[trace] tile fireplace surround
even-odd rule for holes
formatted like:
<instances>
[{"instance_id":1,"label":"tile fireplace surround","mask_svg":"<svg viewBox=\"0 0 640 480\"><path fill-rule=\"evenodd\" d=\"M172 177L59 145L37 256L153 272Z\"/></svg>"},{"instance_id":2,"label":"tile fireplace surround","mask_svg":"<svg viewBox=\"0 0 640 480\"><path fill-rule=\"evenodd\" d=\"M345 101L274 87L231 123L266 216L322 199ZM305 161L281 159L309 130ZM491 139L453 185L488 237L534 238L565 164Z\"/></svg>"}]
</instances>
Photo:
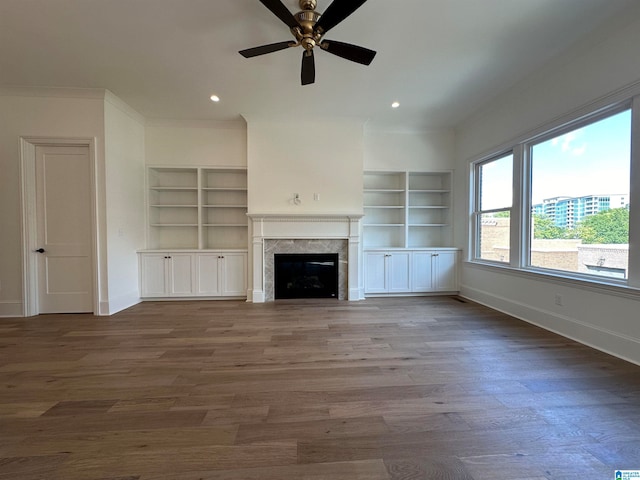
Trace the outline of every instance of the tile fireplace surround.
<instances>
[{"instance_id":1,"label":"tile fireplace surround","mask_svg":"<svg viewBox=\"0 0 640 480\"><path fill-rule=\"evenodd\" d=\"M364 298L362 279L362 263L360 257L361 214L313 215L257 214L249 214L252 240L251 259L253 287L248 298L255 303L269 302L274 300L273 272L273 257L275 253L339 253L339 300L360 300Z\"/></svg>"}]
</instances>

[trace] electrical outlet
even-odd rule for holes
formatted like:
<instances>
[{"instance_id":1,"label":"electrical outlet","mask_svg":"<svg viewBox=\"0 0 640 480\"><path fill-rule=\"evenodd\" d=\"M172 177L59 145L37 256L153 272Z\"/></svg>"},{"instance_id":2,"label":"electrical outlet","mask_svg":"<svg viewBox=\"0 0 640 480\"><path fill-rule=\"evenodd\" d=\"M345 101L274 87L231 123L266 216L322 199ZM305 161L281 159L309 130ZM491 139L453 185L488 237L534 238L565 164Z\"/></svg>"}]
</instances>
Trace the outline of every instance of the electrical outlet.
<instances>
[{"instance_id":1,"label":"electrical outlet","mask_svg":"<svg viewBox=\"0 0 640 480\"><path fill-rule=\"evenodd\" d=\"M562 306L563 306L563 299L562 295L559 294L555 294L555 305Z\"/></svg>"},{"instance_id":2,"label":"electrical outlet","mask_svg":"<svg viewBox=\"0 0 640 480\"><path fill-rule=\"evenodd\" d=\"M313 196L314 201L319 201L320 199L320 194L318 193L314 193Z\"/></svg>"}]
</instances>

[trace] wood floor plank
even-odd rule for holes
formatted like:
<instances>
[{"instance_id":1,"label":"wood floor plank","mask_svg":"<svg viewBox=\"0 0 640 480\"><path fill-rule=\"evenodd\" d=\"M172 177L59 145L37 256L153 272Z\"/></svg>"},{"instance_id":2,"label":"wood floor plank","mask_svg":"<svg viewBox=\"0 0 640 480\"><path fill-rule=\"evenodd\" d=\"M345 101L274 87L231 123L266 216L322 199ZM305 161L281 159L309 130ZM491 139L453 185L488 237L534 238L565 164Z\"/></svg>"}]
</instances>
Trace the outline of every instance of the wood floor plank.
<instances>
[{"instance_id":1,"label":"wood floor plank","mask_svg":"<svg viewBox=\"0 0 640 480\"><path fill-rule=\"evenodd\" d=\"M611 478L615 468L637 468L640 455L640 367L620 360L480 305L450 297L376 298L357 303L322 299L251 304L243 301L147 302L108 318L85 315L56 315L0 321L0 480L279 480L285 478L308 480L492 479L561 480L572 478Z\"/></svg>"},{"instance_id":2,"label":"wood floor plank","mask_svg":"<svg viewBox=\"0 0 640 480\"><path fill-rule=\"evenodd\" d=\"M285 479L308 480L390 480L390 477L382 460L346 462L338 463L325 463L253 468L241 468L230 470L226 470L187 472L180 476L180 480L281 480ZM145 475L143 480L176 480L174 474L160 474L158 475Z\"/></svg>"},{"instance_id":3,"label":"wood floor plank","mask_svg":"<svg viewBox=\"0 0 640 480\"><path fill-rule=\"evenodd\" d=\"M338 436L367 435L373 435L387 433L389 429L382 417L364 417L321 420L317 421L304 421L276 423L244 424L240 425L236 439L236 444L242 444L269 441L280 439L290 439L301 440L315 438L330 438Z\"/></svg>"}]
</instances>

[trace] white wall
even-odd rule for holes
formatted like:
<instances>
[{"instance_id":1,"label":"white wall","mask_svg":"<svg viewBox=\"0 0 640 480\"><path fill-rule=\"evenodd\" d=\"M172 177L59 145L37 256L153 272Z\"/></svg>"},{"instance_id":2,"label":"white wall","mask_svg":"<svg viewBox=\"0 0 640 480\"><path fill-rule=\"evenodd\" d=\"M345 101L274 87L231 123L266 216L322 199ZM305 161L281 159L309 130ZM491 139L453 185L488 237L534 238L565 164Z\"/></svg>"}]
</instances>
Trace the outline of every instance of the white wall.
<instances>
[{"instance_id":1,"label":"white wall","mask_svg":"<svg viewBox=\"0 0 640 480\"><path fill-rule=\"evenodd\" d=\"M0 89L0 209L0 251L0 316L23 315L23 293L20 185L20 164L19 141L20 137L43 137L96 139L96 154L98 162L103 162L104 127L103 122L104 94L93 91L62 92L55 89ZM106 257L101 255L100 260L105 263ZM103 270L106 275L106 263Z\"/></svg>"},{"instance_id":2,"label":"white wall","mask_svg":"<svg viewBox=\"0 0 640 480\"><path fill-rule=\"evenodd\" d=\"M113 95L108 93L105 99L105 183L107 215L106 222L106 239L108 267L108 304L101 304L101 313L112 314L139 302L138 267L137 250L145 247L144 176L144 119Z\"/></svg>"},{"instance_id":3,"label":"white wall","mask_svg":"<svg viewBox=\"0 0 640 480\"><path fill-rule=\"evenodd\" d=\"M237 123L203 122L162 122L156 121L147 121L145 135L146 165L191 166L222 166L247 167L247 148L246 125L243 120Z\"/></svg>"},{"instance_id":4,"label":"white wall","mask_svg":"<svg viewBox=\"0 0 640 480\"><path fill-rule=\"evenodd\" d=\"M363 121L347 119L318 120L302 122L247 116L248 140L247 162L248 166L248 213L327 214L362 214L363 146ZM299 194L301 203L296 206L292 201L295 192ZM314 200L314 194L319 194L319 200Z\"/></svg>"},{"instance_id":5,"label":"white wall","mask_svg":"<svg viewBox=\"0 0 640 480\"><path fill-rule=\"evenodd\" d=\"M597 31L547 66L495 99L485 108L458 128L457 134L455 219L456 243L466 251L468 219L468 182L469 162L517 137L617 90L640 80L640 7ZM621 357L640 363L640 324L637 319L640 300L637 295L619 296L606 291L589 289L566 282L557 282L474 266L467 263L461 269L461 290L463 295ZM564 306L554 305L554 297L557 292L563 296Z\"/></svg>"},{"instance_id":6,"label":"white wall","mask_svg":"<svg viewBox=\"0 0 640 480\"><path fill-rule=\"evenodd\" d=\"M365 143L364 166L365 170L429 171L449 170L453 168L454 152L454 131L449 129L422 131L387 131L369 128L365 129Z\"/></svg>"}]
</instances>

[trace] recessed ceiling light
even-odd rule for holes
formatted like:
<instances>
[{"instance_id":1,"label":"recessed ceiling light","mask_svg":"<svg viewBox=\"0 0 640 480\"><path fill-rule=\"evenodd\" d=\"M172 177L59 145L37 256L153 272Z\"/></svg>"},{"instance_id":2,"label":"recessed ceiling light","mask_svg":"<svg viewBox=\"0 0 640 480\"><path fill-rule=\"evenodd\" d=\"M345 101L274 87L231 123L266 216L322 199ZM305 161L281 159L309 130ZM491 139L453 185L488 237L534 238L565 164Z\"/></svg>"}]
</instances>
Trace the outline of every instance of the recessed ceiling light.
<instances>
[{"instance_id":1,"label":"recessed ceiling light","mask_svg":"<svg viewBox=\"0 0 640 480\"><path fill-rule=\"evenodd\" d=\"M219 102L220 100L220 98L216 95L211 95L210 100L211 98L211 101L215 102Z\"/></svg>"},{"instance_id":2,"label":"recessed ceiling light","mask_svg":"<svg viewBox=\"0 0 640 480\"><path fill-rule=\"evenodd\" d=\"M391 107L395 109L399 107L400 105L400 103L396 101L391 104Z\"/></svg>"}]
</instances>

